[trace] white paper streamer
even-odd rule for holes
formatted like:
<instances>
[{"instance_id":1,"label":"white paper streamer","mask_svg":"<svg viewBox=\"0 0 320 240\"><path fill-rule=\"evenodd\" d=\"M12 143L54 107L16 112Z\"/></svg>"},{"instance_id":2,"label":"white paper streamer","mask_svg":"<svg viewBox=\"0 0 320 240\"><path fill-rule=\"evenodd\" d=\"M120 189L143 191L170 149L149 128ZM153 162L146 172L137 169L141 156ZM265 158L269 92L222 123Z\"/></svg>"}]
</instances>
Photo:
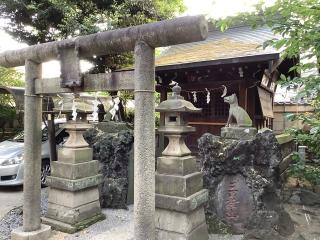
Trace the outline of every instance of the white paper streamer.
<instances>
[{"instance_id":1,"label":"white paper streamer","mask_svg":"<svg viewBox=\"0 0 320 240\"><path fill-rule=\"evenodd\" d=\"M209 104L211 99L210 98L210 92L206 87L205 89L207 92L207 101L206 99L207 103L208 104Z\"/></svg>"},{"instance_id":2,"label":"white paper streamer","mask_svg":"<svg viewBox=\"0 0 320 240\"><path fill-rule=\"evenodd\" d=\"M193 96L193 100L196 104L197 100L197 92L195 91L192 92Z\"/></svg>"},{"instance_id":3,"label":"white paper streamer","mask_svg":"<svg viewBox=\"0 0 320 240\"><path fill-rule=\"evenodd\" d=\"M113 99L114 104L112 109L109 111L112 116L111 119L113 120L115 118L116 114L119 109L120 98L119 97L115 97L117 98Z\"/></svg>"},{"instance_id":4,"label":"white paper streamer","mask_svg":"<svg viewBox=\"0 0 320 240\"><path fill-rule=\"evenodd\" d=\"M76 109L77 111L75 99L73 99L72 110L72 120L76 121L77 116L77 112Z\"/></svg>"},{"instance_id":5,"label":"white paper streamer","mask_svg":"<svg viewBox=\"0 0 320 240\"><path fill-rule=\"evenodd\" d=\"M99 111L98 107L99 101L98 103L97 96L97 92L95 95L95 100L93 102L93 112L92 114L93 118L93 122L97 122L98 120L98 109Z\"/></svg>"}]
</instances>

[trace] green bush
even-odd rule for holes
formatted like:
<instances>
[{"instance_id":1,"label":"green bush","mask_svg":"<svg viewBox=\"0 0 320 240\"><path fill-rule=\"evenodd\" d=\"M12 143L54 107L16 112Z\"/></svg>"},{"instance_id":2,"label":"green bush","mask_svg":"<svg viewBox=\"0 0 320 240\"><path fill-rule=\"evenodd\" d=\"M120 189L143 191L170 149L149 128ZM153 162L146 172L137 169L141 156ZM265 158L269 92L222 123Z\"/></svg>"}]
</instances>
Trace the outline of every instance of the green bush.
<instances>
[{"instance_id":1,"label":"green bush","mask_svg":"<svg viewBox=\"0 0 320 240\"><path fill-rule=\"evenodd\" d=\"M299 179L304 179L308 180L311 184L316 185L320 185L320 168L319 166L315 166L304 164L306 163L302 160L297 152L295 152L292 157L293 161L288 170L289 176L291 176L295 177Z\"/></svg>"},{"instance_id":2,"label":"green bush","mask_svg":"<svg viewBox=\"0 0 320 240\"><path fill-rule=\"evenodd\" d=\"M0 119L3 119L8 121L11 120L15 119L16 115L16 111L15 108L8 105L6 105L0 104Z\"/></svg>"},{"instance_id":3,"label":"green bush","mask_svg":"<svg viewBox=\"0 0 320 240\"><path fill-rule=\"evenodd\" d=\"M11 122L15 119L16 113L15 109L12 107L8 105L4 105L0 104L0 129L1 127L3 132L4 130L4 128L7 122Z\"/></svg>"}]
</instances>

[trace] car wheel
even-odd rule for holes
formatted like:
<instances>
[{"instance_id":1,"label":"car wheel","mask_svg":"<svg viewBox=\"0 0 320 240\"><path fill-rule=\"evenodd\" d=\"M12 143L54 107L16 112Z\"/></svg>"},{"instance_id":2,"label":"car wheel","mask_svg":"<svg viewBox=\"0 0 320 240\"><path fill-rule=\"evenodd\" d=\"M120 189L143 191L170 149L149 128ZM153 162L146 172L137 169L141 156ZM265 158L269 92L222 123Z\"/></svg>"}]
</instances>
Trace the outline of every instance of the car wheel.
<instances>
[{"instance_id":1,"label":"car wheel","mask_svg":"<svg viewBox=\"0 0 320 240\"><path fill-rule=\"evenodd\" d=\"M50 160L46 159L42 161L41 172L41 184L42 186L46 186L47 175L48 176L50 176L51 172Z\"/></svg>"}]
</instances>

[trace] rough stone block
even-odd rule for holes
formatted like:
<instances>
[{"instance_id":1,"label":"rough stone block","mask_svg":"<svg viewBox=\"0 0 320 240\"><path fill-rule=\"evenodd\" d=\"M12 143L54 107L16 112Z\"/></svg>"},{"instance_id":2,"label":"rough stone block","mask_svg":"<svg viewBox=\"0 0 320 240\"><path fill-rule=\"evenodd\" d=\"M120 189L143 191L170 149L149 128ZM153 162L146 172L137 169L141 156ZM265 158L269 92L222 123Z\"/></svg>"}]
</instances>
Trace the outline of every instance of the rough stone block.
<instances>
[{"instance_id":1,"label":"rough stone block","mask_svg":"<svg viewBox=\"0 0 320 240\"><path fill-rule=\"evenodd\" d=\"M97 160L92 160L92 161L81 163L76 164L66 163L58 161L53 161L51 164L51 176L62 178L64 178L74 180L88 177L93 176L98 174L98 170L99 164Z\"/></svg>"},{"instance_id":2,"label":"rough stone block","mask_svg":"<svg viewBox=\"0 0 320 240\"><path fill-rule=\"evenodd\" d=\"M197 171L196 162L196 160L194 156L177 157L163 156L164 157L159 157L157 161L157 171L159 174L178 175L185 175L193 173Z\"/></svg>"},{"instance_id":3,"label":"rough stone block","mask_svg":"<svg viewBox=\"0 0 320 240\"><path fill-rule=\"evenodd\" d=\"M293 154L291 154L289 155L284 158L283 159L280 163L279 166L279 172L282 173L289 167L293 159Z\"/></svg>"},{"instance_id":4,"label":"rough stone block","mask_svg":"<svg viewBox=\"0 0 320 240\"><path fill-rule=\"evenodd\" d=\"M49 192L48 201L48 202L73 208L78 207L85 204L99 200L99 192L97 187L92 187L94 188L90 188L79 191L73 192L68 191L59 189L51 188Z\"/></svg>"},{"instance_id":5,"label":"rough stone block","mask_svg":"<svg viewBox=\"0 0 320 240\"><path fill-rule=\"evenodd\" d=\"M200 225L190 233L188 234L186 234L174 232L163 230L157 229L156 232L156 239L159 240L165 239L168 240L209 240L207 227L206 223L203 223Z\"/></svg>"},{"instance_id":6,"label":"rough stone block","mask_svg":"<svg viewBox=\"0 0 320 240\"><path fill-rule=\"evenodd\" d=\"M187 235L189 234L195 229L202 224L205 223L205 218L204 209L200 208L189 213L184 213L156 208L155 217L155 226L157 230L166 230L164 231L179 233ZM163 239L167 239L165 238L160 238Z\"/></svg>"},{"instance_id":7,"label":"rough stone block","mask_svg":"<svg viewBox=\"0 0 320 240\"><path fill-rule=\"evenodd\" d=\"M41 228L39 230L30 232L25 232L23 231L23 227L19 227L19 228L13 230L11 234L11 239L14 240L40 240L49 239L51 232L51 226L41 224Z\"/></svg>"},{"instance_id":8,"label":"rough stone block","mask_svg":"<svg viewBox=\"0 0 320 240\"><path fill-rule=\"evenodd\" d=\"M248 140L254 138L257 133L257 129L252 127L223 127L221 130L221 137L231 139L235 139Z\"/></svg>"},{"instance_id":9,"label":"rough stone block","mask_svg":"<svg viewBox=\"0 0 320 240\"><path fill-rule=\"evenodd\" d=\"M80 190L96 186L102 181L102 176L103 175L99 174L97 175L85 178L74 180L67 179L50 176L47 177L47 185L53 188L66 190L71 191L80 191Z\"/></svg>"},{"instance_id":10,"label":"rough stone block","mask_svg":"<svg viewBox=\"0 0 320 240\"><path fill-rule=\"evenodd\" d=\"M201 190L203 186L203 182L202 173L198 172L190 174L183 176L168 175L160 174L156 173L156 193L166 195L182 197L187 197Z\"/></svg>"},{"instance_id":11,"label":"rough stone block","mask_svg":"<svg viewBox=\"0 0 320 240\"><path fill-rule=\"evenodd\" d=\"M155 203L157 208L160 208L170 210L187 213L192 211L202 206L207 202L208 198L208 190L204 189L186 198L171 196L166 195L156 194Z\"/></svg>"},{"instance_id":12,"label":"rough stone block","mask_svg":"<svg viewBox=\"0 0 320 240\"><path fill-rule=\"evenodd\" d=\"M93 158L93 149L88 147L84 147L86 148L62 148L58 149L58 160L59 162L70 163L81 163L91 161Z\"/></svg>"},{"instance_id":13,"label":"rough stone block","mask_svg":"<svg viewBox=\"0 0 320 240\"><path fill-rule=\"evenodd\" d=\"M73 225L86 219L96 215L101 214L101 210L100 206L99 201L95 201L80 206L78 207L73 208L53 203L48 202L48 211L46 217L47 218L53 219L60 222L69 224L73 224Z\"/></svg>"}]
</instances>

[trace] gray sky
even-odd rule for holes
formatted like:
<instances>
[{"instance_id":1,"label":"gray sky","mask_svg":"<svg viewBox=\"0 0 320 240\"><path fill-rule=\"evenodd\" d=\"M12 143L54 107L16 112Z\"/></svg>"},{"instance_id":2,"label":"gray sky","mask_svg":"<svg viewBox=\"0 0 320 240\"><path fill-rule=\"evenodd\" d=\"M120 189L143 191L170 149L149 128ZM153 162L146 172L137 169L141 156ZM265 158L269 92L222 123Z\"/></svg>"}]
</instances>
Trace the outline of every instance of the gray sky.
<instances>
[{"instance_id":1,"label":"gray sky","mask_svg":"<svg viewBox=\"0 0 320 240\"><path fill-rule=\"evenodd\" d=\"M183 15L193 15L204 14L209 17L220 18L228 16L235 15L240 12L245 12L254 10L254 5L260 2L259 0L184 0L187 10ZM19 43L3 31L0 30L0 52L10 50L22 48L28 46L25 44ZM59 65L57 61L53 61L44 64L43 69L43 77L49 78L50 77L55 77L59 76ZM82 62L82 71L87 69L91 66ZM270 5L276 1L274 0L265 0L266 5ZM5 25L5 20L0 20L0 27ZM20 68L20 70L24 70Z\"/></svg>"}]
</instances>

